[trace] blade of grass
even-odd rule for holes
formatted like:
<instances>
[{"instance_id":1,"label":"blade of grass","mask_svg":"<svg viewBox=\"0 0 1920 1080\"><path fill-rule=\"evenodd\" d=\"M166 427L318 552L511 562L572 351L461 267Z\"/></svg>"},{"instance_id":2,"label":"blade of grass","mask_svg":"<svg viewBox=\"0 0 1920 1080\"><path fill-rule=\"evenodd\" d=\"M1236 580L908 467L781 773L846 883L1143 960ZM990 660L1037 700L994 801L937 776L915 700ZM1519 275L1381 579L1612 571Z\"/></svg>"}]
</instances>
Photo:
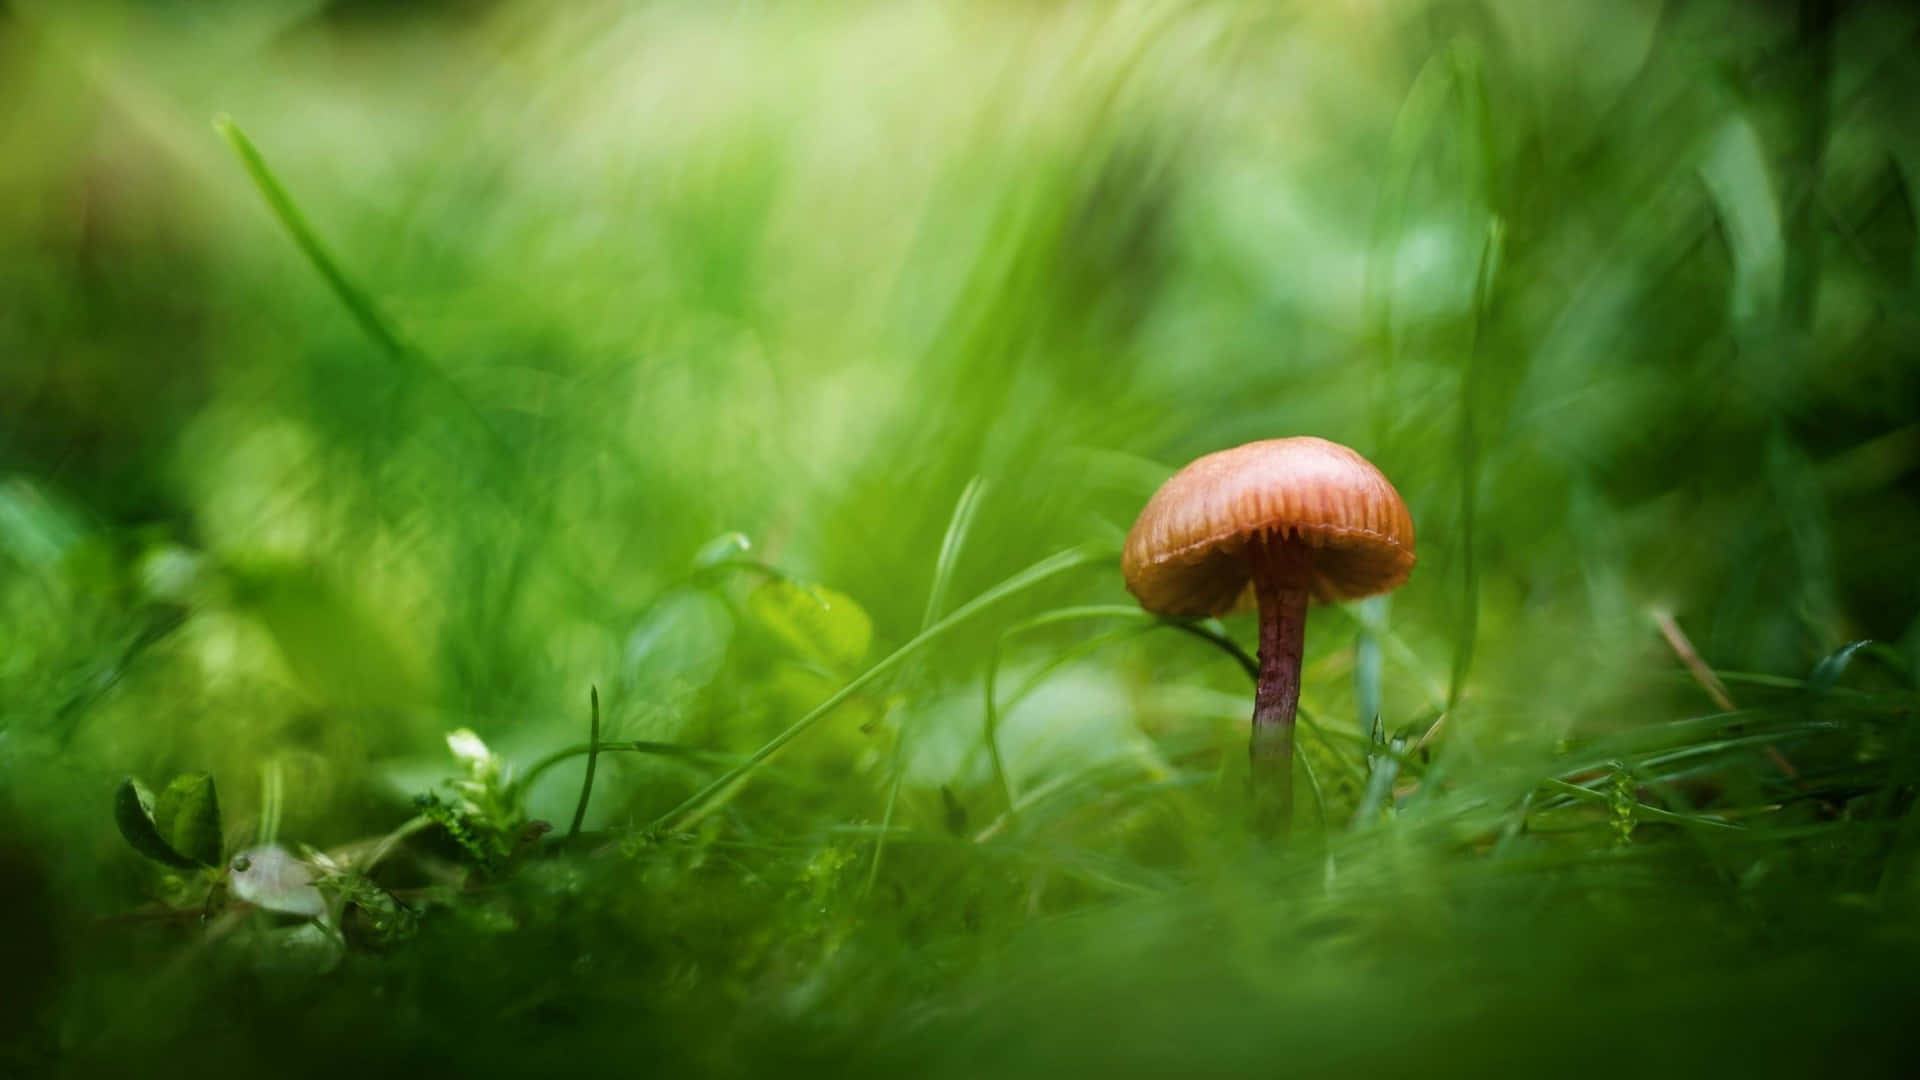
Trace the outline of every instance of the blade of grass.
<instances>
[{"instance_id":1,"label":"blade of grass","mask_svg":"<svg viewBox=\"0 0 1920 1080\"><path fill-rule=\"evenodd\" d=\"M1236 661L1254 684L1258 684L1259 672L1257 660L1223 632L1206 623L1164 619L1159 619L1162 625L1201 639L1224 651Z\"/></svg>"},{"instance_id":2,"label":"blade of grass","mask_svg":"<svg viewBox=\"0 0 1920 1080\"><path fill-rule=\"evenodd\" d=\"M1477 631L1479 598L1475 536L1480 457L1476 428L1478 369L1483 324L1492 300L1492 292L1504 244L1504 224L1496 217L1489 221L1477 273L1469 336L1460 383L1458 446L1459 453L1462 583L1462 612L1447 695L1446 713L1455 712L1473 663Z\"/></svg>"},{"instance_id":3,"label":"blade of grass","mask_svg":"<svg viewBox=\"0 0 1920 1080\"><path fill-rule=\"evenodd\" d=\"M1374 368L1370 398L1376 447L1384 442L1389 395L1396 356L1392 282L1394 265L1399 248L1405 211L1421 152L1437 126L1455 74L1445 54L1435 54L1420 68L1396 116L1388 142L1386 175L1372 223L1362 289L1370 323L1381 340L1380 361Z\"/></svg>"},{"instance_id":4,"label":"blade of grass","mask_svg":"<svg viewBox=\"0 0 1920 1080\"><path fill-rule=\"evenodd\" d=\"M1701 826L1734 831L1745 831L1743 827L1710 817L1675 813L1635 801L1633 805L1635 813L1649 820L1691 826ZM1542 781L1541 786L1552 791L1586 801L1610 804L1609 795L1550 778Z\"/></svg>"},{"instance_id":5,"label":"blade of grass","mask_svg":"<svg viewBox=\"0 0 1920 1080\"><path fill-rule=\"evenodd\" d=\"M261 807L256 839L256 844L265 845L274 843L277 839L283 812L284 788L284 766L282 758L276 756L268 760L261 768Z\"/></svg>"},{"instance_id":6,"label":"blade of grass","mask_svg":"<svg viewBox=\"0 0 1920 1080\"><path fill-rule=\"evenodd\" d=\"M354 861L354 869L361 874L368 874L395 850L409 837L431 826L433 822L428 816L420 815L409 819L376 841L361 859Z\"/></svg>"},{"instance_id":7,"label":"blade of grass","mask_svg":"<svg viewBox=\"0 0 1920 1080\"><path fill-rule=\"evenodd\" d=\"M1058 609L1038 615L1010 626L997 636L989 655L984 680L983 740L987 748L991 769L1011 815L1018 803L1018 798L999 747L997 736L1000 710L996 701L998 674L1004 642L1012 635L1036 628L1077 620L1103 618L1133 618L1145 616L1139 609L1120 605L1096 605Z\"/></svg>"},{"instance_id":8,"label":"blade of grass","mask_svg":"<svg viewBox=\"0 0 1920 1080\"><path fill-rule=\"evenodd\" d=\"M646 830L653 835L682 830L699 822L748 780L756 768L871 682L881 677L958 625L997 602L1025 590L1066 571L1091 563L1102 556L1083 547L1056 553L992 587L902 644L899 648L861 673L824 701L757 749L748 759L693 794L654 821Z\"/></svg>"},{"instance_id":9,"label":"blade of grass","mask_svg":"<svg viewBox=\"0 0 1920 1080\"><path fill-rule=\"evenodd\" d=\"M525 458L502 433L483 409L447 372L402 338L364 289L359 287L322 243L315 230L250 139L228 115L221 114L214 119L214 129L228 143L279 222L366 335L407 375L418 377L444 395L472 423L494 452L493 459L502 472L503 484L481 488L518 519L529 514L528 502L513 495L517 491L545 491L547 486L534 482ZM520 579L520 569L536 557L534 544L520 544L513 550L514 571L500 576L510 593ZM565 582L583 597L596 594L593 586L563 566L559 569Z\"/></svg>"},{"instance_id":10,"label":"blade of grass","mask_svg":"<svg viewBox=\"0 0 1920 1080\"><path fill-rule=\"evenodd\" d=\"M599 753L631 752L650 756L733 765L739 762L737 756L677 744L639 740L575 744L559 749L538 760L513 781L515 791L527 791L539 776L552 767L578 756Z\"/></svg>"},{"instance_id":11,"label":"blade of grass","mask_svg":"<svg viewBox=\"0 0 1920 1080\"><path fill-rule=\"evenodd\" d=\"M1369 732L1378 721L1382 707L1382 647L1378 630L1385 623L1389 610L1387 596L1369 597L1355 605L1354 619L1356 626L1353 680L1358 731Z\"/></svg>"},{"instance_id":12,"label":"blade of grass","mask_svg":"<svg viewBox=\"0 0 1920 1080\"><path fill-rule=\"evenodd\" d=\"M579 799L566 838L570 840L578 836L588 807L601 745L600 740L600 709L598 692L597 686L590 688L590 735L586 767Z\"/></svg>"},{"instance_id":13,"label":"blade of grass","mask_svg":"<svg viewBox=\"0 0 1920 1080\"><path fill-rule=\"evenodd\" d=\"M1297 755L1308 781L1308 786L1315 804L1318 822L1322 831L1326 830L1328 822L1328 815L1323 789L1313 765L1311 755L1303 753ZM1296 720L1301 728L1320 737L1323 745L1332 746L1309 712L1296 708Z\"/></svg>"},{"instance_id":14,"label":"blade of grass","mask_svg":"<svg viewBox=\"0 0 1920 1080\"><path fill-rule=\"evenodd\" d=\"M1633 772L1649 783L1668 783L1690 776L1725 768L1725 763L1711 760L1684 768L1670 768L1678 763L1754 749L1763 750L1771 743L1811 737L1822 732L1810 730L1799 732L1774 732L1723 739L1633 759L1630 763ZM1596 785L1605 783L1610 778L1599 769L1590 765L1582 768L1564 770L1562 776L1574 779L1555 778L1555 783L1593 792ZM1546 806L1561 805L1550 801Z\"/></svg>"},{"instance_id":15,"label":"blade of grass","mask_svg":"<svg viewBox=\"0 0 1920 1080\"><path fill-rule=\"evenodd\" d=\"M955 506L941 544L920 628L922 632L934 624L944 606L958 559L987 488L985 476L975 475L963 490ZM862 887L860 899L864 903L876 883L904 777L902 766L906 747L907 731L903 723L897 726L889 760L889 780L887 800L883 811L881 832L876 836L868 873Z\"/></svg>"},{"instance_id":16,"label":"blade of grass","mask_svg":"<svg viewBox=\"0 0 1920 1080\"><path fill-rule=\"evenodd\" d=\"M1160 627L1172 628L1200 639L1231 655L1254 682L1258 680L1258 663L1227 635L1202 623L1164 619L1131 605L1088 605L1057 609L1014 624L998 635L989 657L984 684L983 738L987 747L992 768L1009 810L1019 803L997 742L998 720L1003 709L997 702L997 677L1004 644L1013 635L1046 626L1079 620L1111 618L1139 623L1137 627L1096 638L1090 645L1055 658L1023 686L1005 706L1009 708L1032 689L1045 675L1065 662L1114 640Z\"/></svg>"},{"instance_id":17,"label":"blade of grass","mask_svg":"<svg viewBox=\"0 0 1920 1080\"><path fill-rule=\"evenodd\" d=\"M1706 664L1671 614L1662 609L1649 613L1666 642L1689 673L1720 709L1729 713L1738 709L1725 685Z\"/></svg>"},{"instance_id":18,"label":"blade of grass","mask_svg":"<svg viewBox=\"0 0 1920 1080\"><path fill-rule=\"evenodd\" d=\"M415 356L369 297L357 287L326 248L305 216L249 138L229 116L223 113L215 117L213 124L215 130L233 149L247 173L291 238L368 337L397 361Z\"/></svg>"},{"instance_id":19,"label":"blade of grass","mask_svg":"<svg viewBox=\"0 0 1920 1080\"><path fill-rule=\"evenodd\" d=\"M1358 830L1377 820L1391 794L1394 783L1398 778L1408 741L1405 737L1397 736L1377 742L1378 752L1369 756L1369 772L1366 789L1349 828Z\"/></svg>"},{"instance_id":20,"label":"blade of grass","mask_svg":"<svg viewBox=\"0 0 1920 1080\"><path fill-rule=\"evenodd\" d=\"M1809 67L1806 90L1799 96L1799 108L1793 119L1793 155L1786 170L1782 227L1785 251L1782 277L1786 317L1794 328L1804 331L1812 328L1821 267L1822 224L1815 213L1830 135L1835 63L1835 29L1839 19L1839 0L1800 0L1798 7L1799 52Z\"/></svg>"},{"instance_id":21,"label":"blade of grass","mask_svg":"<svg viewBox=\"0 0 1920 1080\"><path fill-rule=\"evenodd\" d=\"M987 844L1014 826L1059 819L1086 805L1125 793L1099 790L1103 784L1126 777L1144 775L1147 781L1131 790L1167 790L1197 786L1213 781L1210 773L1194 772L1182 774L1141 768L1137 758L1117 758L1082 770L1055 775L1023 793L1016 807L1002 813L972 836L971 843ZM1099 792L1090 796L1081 795L1088 790Z\"/></svg>"},{"instance_id":22,"label":"blade of grass","mask_svg":"<svg viewBox=\"0 0 1920 1080\"><path fill-rule=\"evenodd\" d=\"M940 547L921 625L922 630L933 625L945 605L955 569L976 515L988 488L985 476L976 475L967 484L957 502Z\"/></svg>"},{"instance_id":23,"label":"blade of grass","mask_svg":"<svg viewBox=\"0 0 1920 1080\"><path fill-rule=\"evenodd\" d=\"M1481 459L1477 422L1484 336L1505 251L1505 223L1497 211L1497 166L1481 60L1471 41L1463 39L1452 49L1453 69L1459 92L1459 138L1469 151L1462 156L1469 172L1465 184L1474 202L1471 211L1487 214L1484 237L1470 301L1467 336L1458 391L1462 589L1462 619L1448 690L1446 714L1454 713L1472 667L1478 628L1479 599L1476 536Z\"/></svg>"},{"instance_id":24,"label":"blade of grass","mask_svg":"<svg viewBox=\"0 0 1920 1080\"><path fill-rule=\"evenodd\" d=\"M406 343L364 289L360 288L323 244L314 228L248 136L227 114L219 114L214 121L215 131L228 143L279 222L365 334L403 370L423 376L452 399L475 423L499 453L499 459L516 481L525 479L525 465L481 408L446 372L428 360L424 353Z\"/></svg>"},{"instance_id":25,"label":"blade of grass","mask_svg":"<svg viewBox=\"0 0 1920 1080\"><path fill-rule=\"evenodd\" d=\"M1718 707L1727 712L1735 712L1737 708L1724 683L1704 661L1671 614L1662 610L1655 610L1652 616L1663 637L1697 683L1703 688ZM1768 745L1764 750L1777 769L1790 780L1798 780L1798 769L1776 746Z\"/></svg>"},{"instance_id":26,"label":"blade of grass","mask_svg":"<svg viewBox=\"0 0 1920 1080\"><path fill-rule=\"evenodd\" d=\"M1374 625L1367 622L1368 615L1364 603L1341 605L1333 609L1346 615L1360 631L1369 633L1382 650L1382 661L1390 657L1408 673L1416 676L1428 702L1428 708L1437 713L1444 710L1447 689L1434 675L1421 664L1419 656L1393 628L1384 621ZM1356 728L1364 734L1368 727Z\"/></svg>"}]
</instances>

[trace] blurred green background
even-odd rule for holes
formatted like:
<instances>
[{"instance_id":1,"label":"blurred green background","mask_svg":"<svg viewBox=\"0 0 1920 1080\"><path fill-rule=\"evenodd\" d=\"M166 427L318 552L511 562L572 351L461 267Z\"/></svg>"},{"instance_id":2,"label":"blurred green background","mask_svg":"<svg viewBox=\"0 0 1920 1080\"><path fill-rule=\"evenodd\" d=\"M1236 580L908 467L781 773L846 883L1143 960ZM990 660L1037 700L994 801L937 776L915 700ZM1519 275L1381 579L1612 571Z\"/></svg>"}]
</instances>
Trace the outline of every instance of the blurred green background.
<instances>
[{"instance_id":1,"label":"blurred green background","mask_svg":"<svg viewBox=\"0 0 1920 1080\"><path fill-rule=\"evenodd\" d=\"M1899 1061L1920 965L1920 749L1912 735L1920 659L1919 17L1897 4L1698 2L643 3L0 0L0 913L18 1005L0 1010L0 1071L388 1066L510 1071L556 1060L700 1071L1342 1073L1779 1071ZM1308 632L1299 828L1276 850L1241 833L1248 682L1231 657L1118 612L1021 626L1061 608L1125 604L1117 544L1159 481L1200 453L1290 433L1352 444L1396 482L1418 523L1420 566L1393 598L1315 614ZM509 777L585 737L596 685L606 733L695 755L604 754L579 841L442 881L461 851L430 832L379 881L422 913L408 941L290 961L284 926L197 922L206 883L147 865L113 831L114 785L204 769L217 778L229 851L269 838L326 850L393 830L460 769L445 734L474 731ZM691 794L899 647L909 653L697 816L658 829ZM583 775L578 757L548 770L493 825L568 824ZM931 642L920 631L1024 568L1070 547L1088 561L1003 597ZM1005 783L982 736L991 685Z\"/></svg>"}]
</instances>

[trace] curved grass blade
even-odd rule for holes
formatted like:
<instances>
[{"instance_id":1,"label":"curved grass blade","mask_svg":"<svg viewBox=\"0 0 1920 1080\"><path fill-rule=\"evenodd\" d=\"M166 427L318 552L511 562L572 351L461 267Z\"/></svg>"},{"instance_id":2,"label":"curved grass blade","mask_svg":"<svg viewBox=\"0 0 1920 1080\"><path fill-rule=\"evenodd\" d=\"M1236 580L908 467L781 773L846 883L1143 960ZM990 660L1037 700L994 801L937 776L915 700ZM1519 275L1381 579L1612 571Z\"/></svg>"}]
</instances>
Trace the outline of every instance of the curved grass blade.
<instances>
[{"instance_id":1,"label":"curved grass blade","mask_svg":"<svg viewBox=\"0 0 1920 1080\"><path fill-rule=\"evenodd\" d=\"M1326 830L1328 819L1327 807L1323 789L1312 761L1312 754L1296 753L1297 757L1306 775L1310 792L1314 800L1318 821L1322 832ZM1323 745L1332 746L1324 731L1306 710L1297 709L1297 723L1303 729L1319 737Z\"/></svg>"},{"instance_id":2,"label":"curved grass blade","mask_svg":"<svg viewBox=\"0 0 1920 1080\"><path fill-rule=\"evenodd\" d=\"M1689 826L1695 826L1734 831L1746 831L1744 827L1702 815L1681 814L1651 806L1643 802L1633 801L1632 808L1634 813L1645 820ZM1542 781L1541 786L1551 791L1586 801L1610 804L1610 798L1607 794L1550 778Z\"/></svg>"},{"instance_id":3,"label":"curved grass blade","mask_svg":"<svg viewBox=\"0 0 1920 1080\"><path fill-rule=\"evenodd\" d=\"M934 624L946 602L955 569L980 505L988 489L988 482L984 476L976 475L966 485L955 507L940 548L921 626L923 630Z\"/></svg>"},{"instance_id":4,"label":"curved grass blade","mask_svg":"<svg viewBox=\"0 0 1920 1080\"><path fill-rule=\"evenodd\" d=\"M586 767L579 799L568 832L568 839L572 839L579 834L588 806L594 780L600 746L600 704L596 686L590 689L590 736Z\"/></svg>"},{"instance_id":5,"label":"curved grass blade","mask_svg":"<svg viewBox=\"0 0 1920 1080\"><path fill-rule=\"evenodd\" d=\"M1063 664L1117 639L1161 627L1176 629L1207 642L1232 656L1254 682L1258 680L1258 663L1227 635L1202 623L1167 619L1151 614L1136 606L1115 604L1068 607L1046 612L1008 627L996 639L988 661L984 687L984 738L996 780L1011 813L1018 801L997 743L998 717L1003 710L997 703L997 676L1004 642L1015 634L1050 625L1086 619L1113 618L1134 622L1141 625L1098 637L1080 647L1057 656L1032 677L1006 705L1006 709L1030 692L1046 675Z\"/></svg>"},{"instance_id":6,"label":"curved grass blade","mask_svg":"<svg viewBox=\"0 0 1920 1080\"><path fill-rule=\"evenodd\" d=\"M977 475L968 482L956 504L940 547L920 629L924 631L934 624L944 606L958 559L987 488L985 476ZM906 745L906 731L903 724L896 728L889 761L889 787L880 830L876 838L868 873L862 887L861 898L863 903L876 882L895 813L904 776L902 768Z\"/></svg>"},{"instance_id":7,"label":"curved grass blade","mask_svg":"<svg viewBox=\"0 0 1920 1080\"><path fill-rule=\"evenodd\" d=\"M992 587L924 630L844 685L841 689L756 750L747 760L697 791L653 822L647 830L655 835L686 828L697 823L740 787L762 763L872 682L887 673L956 626L995 603L1064 572L1093 562L1101 555L1084 547L1060 551Z\"/></svg>"},{"instance_id":8,"label":"curved grass blade","mask_svg":"<svg viewBox=\"0 0 1920 1080\"><path fill-rule=\"evenodd\" d=\"M996 703L998 672L1004 642L1014 634L1049 625L1084 619L1105 618L1141 618L1146 614L1138 608L1124 605L1090 605L1058 609L1023 620L1005 629L996 638L988 659L984 681L983 737L988 751L992 771L1005 800L1008 814L1013 814L1018 800L997 741L999 711Z\"/></svg>"},{"instance_id":9,"label":"curved grass blade","mask_svg":"<svg viewBox=\"0 0 1920 1080\"><path fill-rule=\"evenodd\" d=\"M221 114L214 119L214 129L232 148L246 171L292 239L368 337L396 360L410 358L413 354L369 297L357 287L322 243L314 229L248 137L227 114Z\"/></svg>"},{"instance_id":10,"label":"curved grass blade","mask_svg":"<svg viewBox=\"0 0 1920 1080\"><path fill-rule=\"evenodd\" d=\"M1472 667L1477 631L1479 599L1475 539L1480 458L1475 422L1477 406L1477 375L1482 327L1491 298L1504 243L1504 226L1497 217L1489 221L1477 274L1470 334L1460 381L1459 427L1461 546L1463 604L1445 711L1454 712Z\"/></svg>"},{"instance_id":11,"label":"curved grass blade","mask_svg":"<svg viewBox=\"0 0 1920 1080\"><path fill-rule=\"evenodd\" d=\"M1011 807L1018 796L999 748L998 735L1000 718L1037 689L1048 677L1061 668L1114 642L1139 635L1153 628L1149 624L1126 626L1098 634L1052 656L1038 669L1002 704L996 704L997 666L997 652L987 677L985 741L995 776Z\"/></svg>"},{"instance_id":12,"label":"curved grass blade","mask_svg":"<svg viewBox=\"0 0 1920 1080\"><path fill-rule=\"evenodd\" d=\"M1382 681L1383 654L1378 630L1386 625L1389 609L1389 600L1385 595L1366 598L1354 606L1356 627L1353 681L1358 730L1369 733L1379 720L1383 704Z\"/></svg>"},{"instance_id":13,"label":"curved grass blade","mask_svg":"<svg viewBox=\"0 0 1920 1080\"><path fill-rule=\"evenodd\" d=\"M1858 652L1874 643L1870 638L1850 642L1823 659L1816 665L1805 684L1809 693L1820 694L1832 689Z\"/></svg>"},{"instance_id":14,"label":"curved grass blade","mask_svg":"<svg viewBox=\"0 0 1920 1080\"><path fill-rule=\"evenodd\" d=\"M1385 346L1376 373L1373 398L1376 403L1383 401L1391 380L1395 353L1392 301L1392 254L1398 250L1406 206L1420 152L1437 126L1455 74L1446 54L1435 54L1420 68L1396 116L1387 149L1387 168L1372 225L1364 271L1363 294L1367 308ZM1378 424L1384 423L1386 409L1377 407L1370 411ZM1376 444L1381 441L1376 429Z\"/></svg>"},{"instance_id":15,"label":"curved grass blade","mask_svg":"<svg viewBox=\"0 0 1920 1080\"><path fill-rule=\"evenodd\" d=\"M573 758L588 754L628 752L691 762L737 764L740 759L736 756L678 744L643 740L620 741L576 744L553 751L530 766L513 780L513 791L524 792L547 770Z\"/></svg>"}]
</instances>

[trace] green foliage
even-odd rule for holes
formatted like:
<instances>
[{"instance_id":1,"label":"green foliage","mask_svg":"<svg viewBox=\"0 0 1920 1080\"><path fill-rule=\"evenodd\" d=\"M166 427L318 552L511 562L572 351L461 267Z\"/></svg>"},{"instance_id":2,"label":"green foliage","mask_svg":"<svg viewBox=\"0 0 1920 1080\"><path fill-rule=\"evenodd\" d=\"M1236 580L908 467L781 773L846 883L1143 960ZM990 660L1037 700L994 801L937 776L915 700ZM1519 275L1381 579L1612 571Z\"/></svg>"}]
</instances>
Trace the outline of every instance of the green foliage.
<instances>
[{"instance_id":1,"label":"green foliage","mask_svg":"<svg viewBox=\"0 0 1920 1080\"><path fill-rule=\"evenodd\" d=\"M774 5L268 2L161 6L0 2L0 878L0 925L30 927L0 1020L0 1074L407 1070L539 1076L566 1067L691 1074L1881 1074L1904 1067L1919 961L1920 414L1917 16L1900 5L1601 2ZM1310 617L1291 838L1262 846L1245 831L1249 620L1161 623L1126 596L1112 553L1154 486L1199 453L1278 434L1323 434L1366 452L1406 496L1419 532L1419 566L1393 597Z\"/></svg>"},{"instance_id":2,"label":"green foliage","mask_svg":"<svg viewBox=\"0 0 1920 1080\"><path fill-rule=\"evenodd\" d=\"M163 837L154 819L154 797L146 787L134 778L126 778L115 792L114 817L121 834L136 851L150 859L182 869L191 869L203 864L175 850Z\"/></svg>"},{"instance_id":3,"label":"green foliage","mask_svg":"<svg viewBox=\"0 0 1920 1080\"><path fill-rule=\"evenodd\" d=\"M121 783L114 798L114 819L126 841L144 856L172 867L187 869L219 865L223 846L217 793L210 773L176 775L156 798L141 782L130 777Z\"/></svg>"},{"instance_id":4,"label":"green foliage","mask_svg":"<svg viewBox=\"0 0 1920 1080\"><path fill-rule=\"evenodd\" d=\"M214 865L220 861L222 849L221 819L213 777L205 772L176 776L163 790L153 804L152 825L168 847L201 865Z\"/></svg>"},{"instance_id":5,"label":"green foliage","mask_svg":"<svg viewBox=\"0 0 1920 1080\"><path fill-rule=\"evenodd\" d=\"M464 775L446 781L452 797L429 791L415 795L413 806L420 816L443 829L473 865L484 874L499 874L518 851L527 826L516 790L508 781L503 763L474 732L463 729L448 734L447 745L464 769Z\"/></svg>"},{"instance_id":6,"label":"green foliage","mask_svg":"<svg viewBox=\"0 0 1920 1080\"><path fill-rule=\"evenodd\" d=\"M345 943L356 950L383 952L404 943L418 933L420 913L366 876L323 855L311 858L320 872L314 879L314 887L326 898L329 911L339 912L339 927Z\"/></svg>"}]
</instances>

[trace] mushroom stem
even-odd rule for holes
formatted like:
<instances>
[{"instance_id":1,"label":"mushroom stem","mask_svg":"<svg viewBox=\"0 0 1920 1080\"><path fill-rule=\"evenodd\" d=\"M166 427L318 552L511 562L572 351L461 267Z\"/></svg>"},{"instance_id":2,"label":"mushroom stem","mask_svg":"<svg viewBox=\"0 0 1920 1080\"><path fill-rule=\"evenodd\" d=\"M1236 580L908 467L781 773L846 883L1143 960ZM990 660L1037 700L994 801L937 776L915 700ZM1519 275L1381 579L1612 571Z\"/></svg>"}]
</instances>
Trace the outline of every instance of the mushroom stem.
<instances>
[{"instance_id":1,"label":"mushroom stem","mask_svg":"<svg viewBox=\"0 0 1920 1080\"><path fill-rule=\"evenodd\" d=\"M1254 536L1246 549L1260 618L1259 671L1250 743L1251 781L1254 796L1256 828L1269 833L1284 829L1292 809L1292 747L1300 683L1300 670L1311 575L1311 553L1304 544L1278 536Z\"/></svg>"}]
</instances>

